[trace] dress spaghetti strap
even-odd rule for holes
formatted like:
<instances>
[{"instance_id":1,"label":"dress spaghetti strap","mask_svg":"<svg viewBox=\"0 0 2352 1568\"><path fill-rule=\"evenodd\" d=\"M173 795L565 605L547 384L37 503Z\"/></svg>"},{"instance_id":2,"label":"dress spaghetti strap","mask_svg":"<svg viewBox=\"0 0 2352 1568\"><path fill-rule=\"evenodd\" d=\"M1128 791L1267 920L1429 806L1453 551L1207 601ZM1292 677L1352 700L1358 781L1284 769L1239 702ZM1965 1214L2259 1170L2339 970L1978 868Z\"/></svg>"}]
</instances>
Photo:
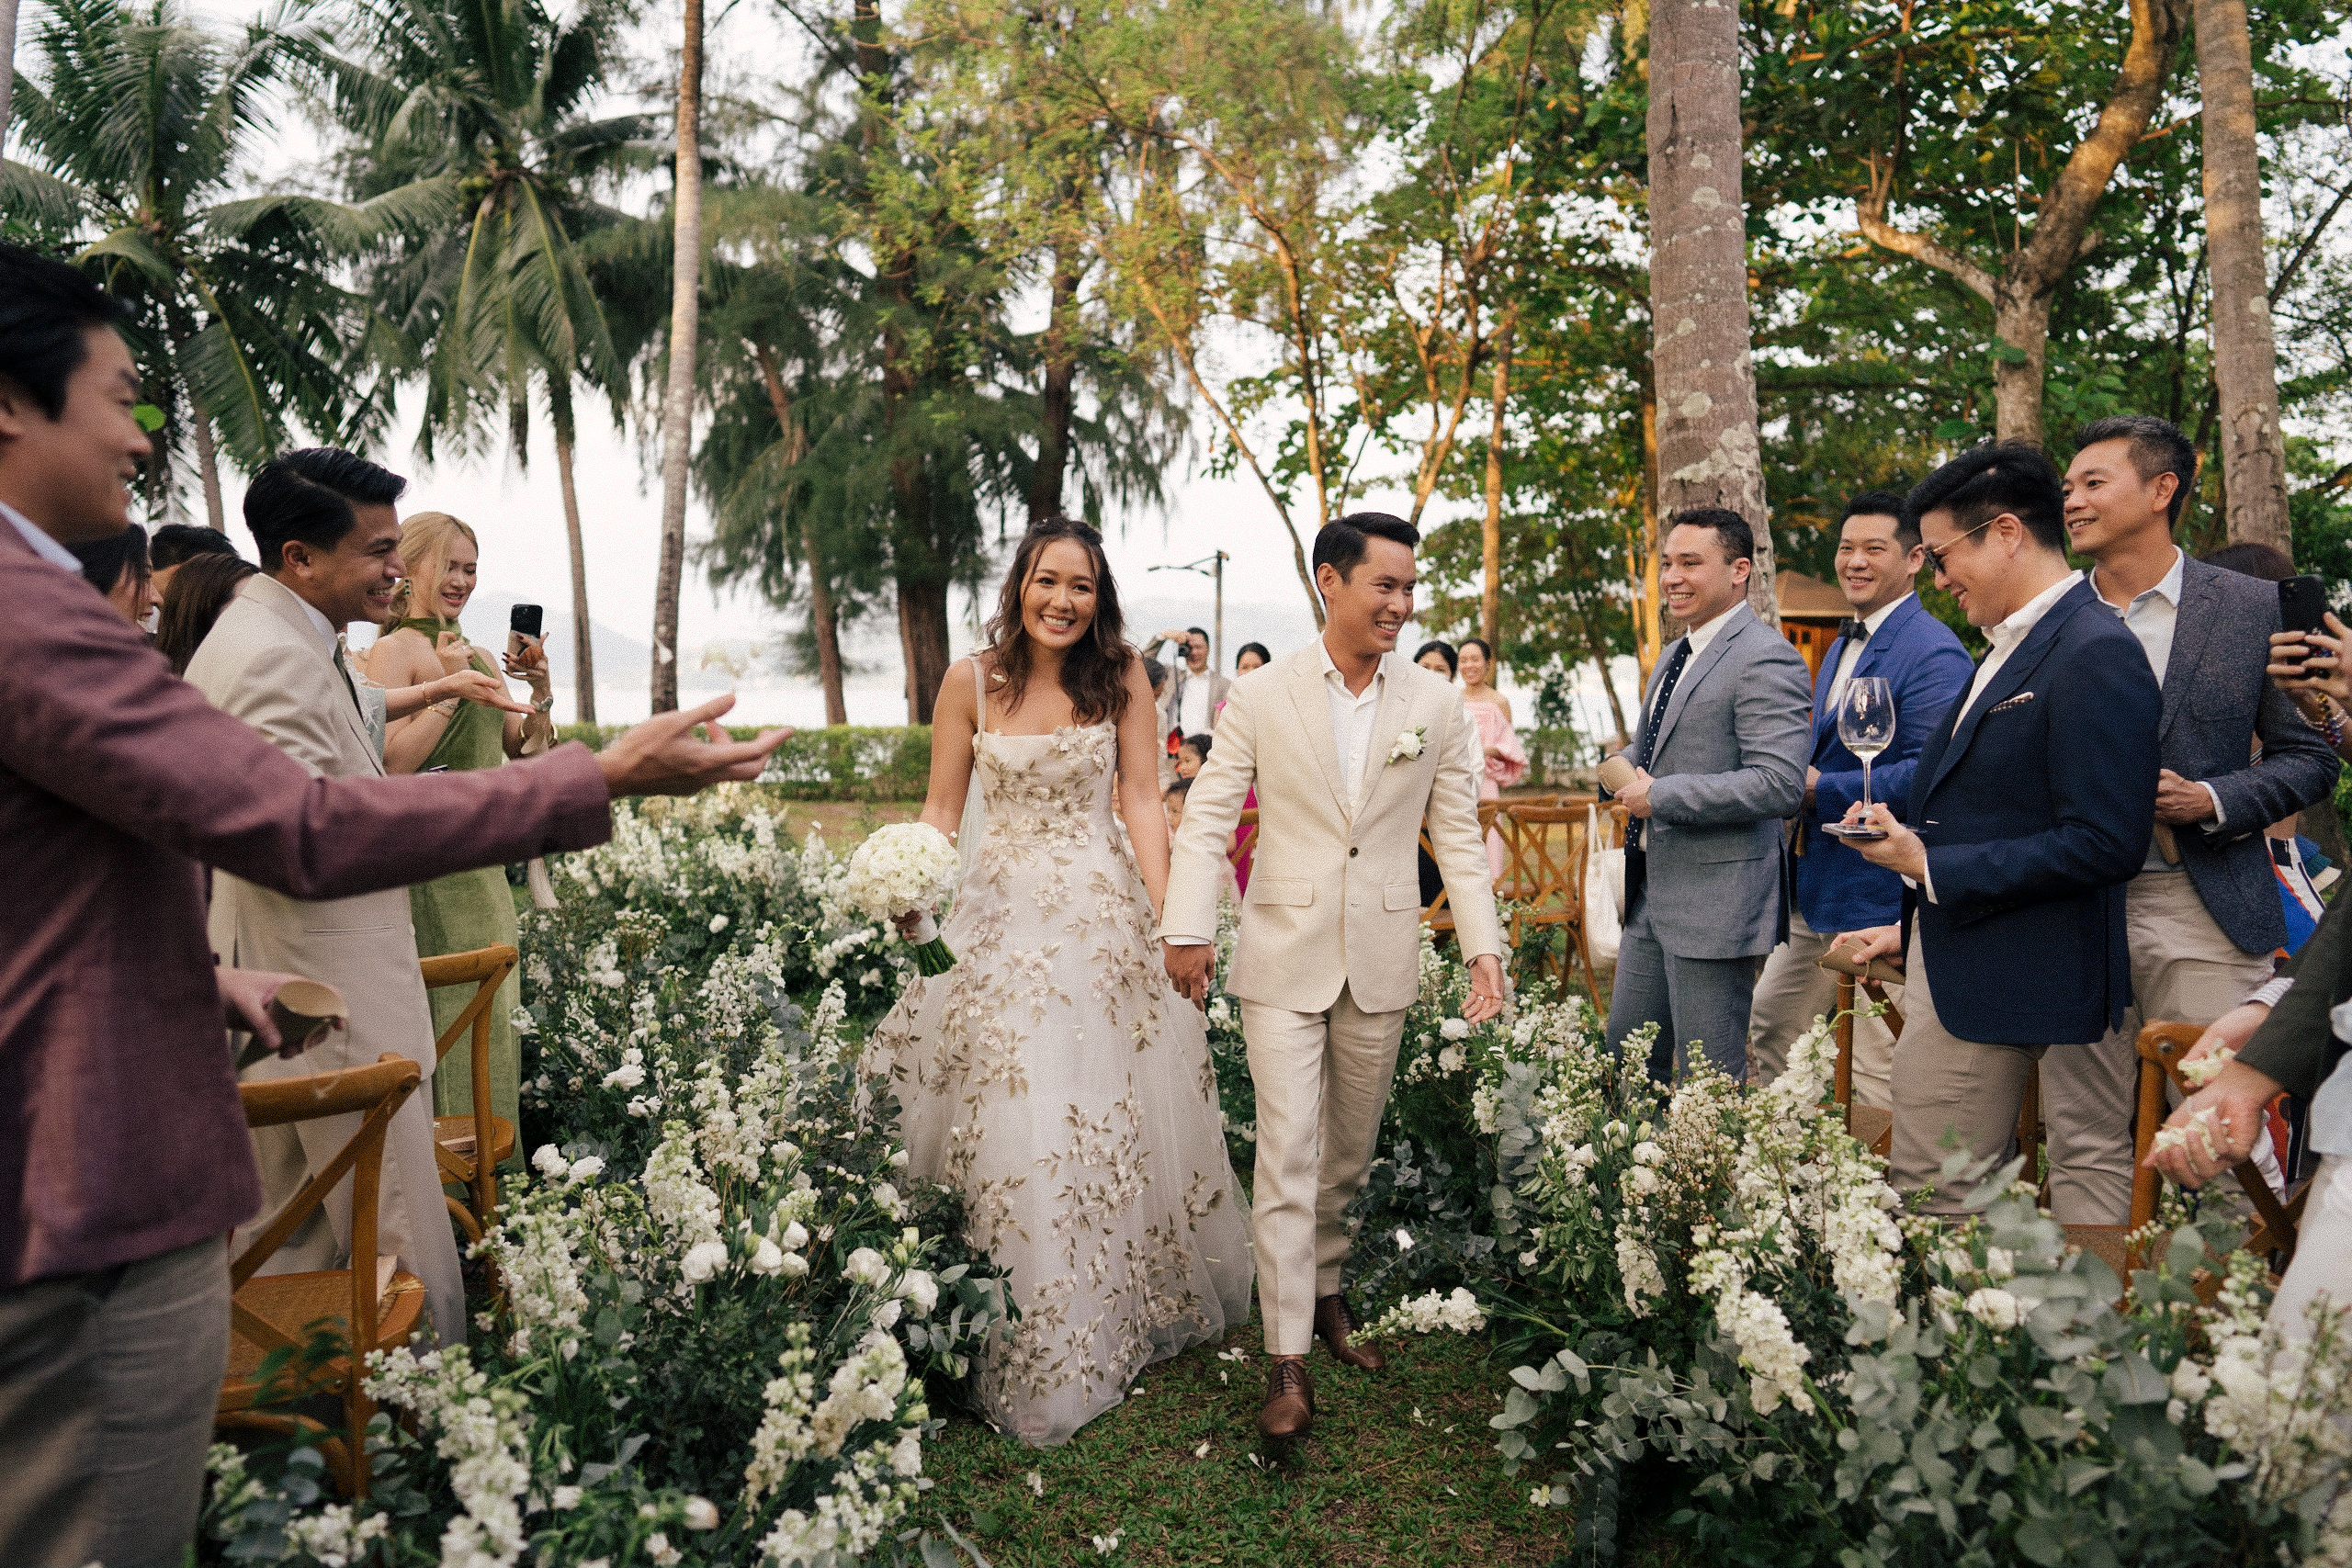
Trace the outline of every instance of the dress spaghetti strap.
<instances>
[{"instance_id":1,"label":"dress spaghetti strap","mask_svg":"<svg viewBox=\"0 0 2352 1568\"><path fill-rule=\"evenodd\" d=\"M986 694L982 670L982 655L976 651L971 657L970 660L974 673L976 699L976 727L978 732L986 734Z\"/></svg>"}]
</instances>

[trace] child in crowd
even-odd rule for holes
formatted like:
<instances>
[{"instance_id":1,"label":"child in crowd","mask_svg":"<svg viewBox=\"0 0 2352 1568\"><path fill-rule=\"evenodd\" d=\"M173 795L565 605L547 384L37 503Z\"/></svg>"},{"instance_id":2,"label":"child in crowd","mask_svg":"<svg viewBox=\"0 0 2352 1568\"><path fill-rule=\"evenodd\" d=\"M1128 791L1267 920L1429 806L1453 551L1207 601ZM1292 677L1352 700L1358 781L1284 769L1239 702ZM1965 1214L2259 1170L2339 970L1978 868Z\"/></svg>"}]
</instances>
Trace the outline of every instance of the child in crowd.
<instances>
[{"instance_id":1,"label":"child in crowd","mask_svg":"<svg viewBox=\"0 0 2352 1568\"><path fill-rule=\"evenodd\" d=\"M1206 732L1187 737L1182 742L1176 757L1175 770L1180 780L1187 783L1198 775L1211 751L1212 739Z\"/></svg>"}]
</instances>

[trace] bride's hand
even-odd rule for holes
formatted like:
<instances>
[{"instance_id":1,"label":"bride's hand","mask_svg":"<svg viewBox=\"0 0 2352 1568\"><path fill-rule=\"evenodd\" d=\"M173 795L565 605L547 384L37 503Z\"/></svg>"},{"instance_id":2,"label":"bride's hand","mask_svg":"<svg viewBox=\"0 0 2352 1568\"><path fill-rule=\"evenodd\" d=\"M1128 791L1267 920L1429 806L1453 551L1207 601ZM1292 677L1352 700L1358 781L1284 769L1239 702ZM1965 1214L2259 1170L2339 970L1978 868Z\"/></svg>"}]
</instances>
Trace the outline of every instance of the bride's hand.
<instances>
[{"instance_id":1,"label":"bride's hand","mask_svg":"<svg viewBox=\"0 0 2352 1568\"><path fill-rule=\"evenodd\" d=\"M893 923L902 938L911 942L922 922L931 915L929 911L917 909L908 911L893 918Z\"/></svg>"}]
</instances>

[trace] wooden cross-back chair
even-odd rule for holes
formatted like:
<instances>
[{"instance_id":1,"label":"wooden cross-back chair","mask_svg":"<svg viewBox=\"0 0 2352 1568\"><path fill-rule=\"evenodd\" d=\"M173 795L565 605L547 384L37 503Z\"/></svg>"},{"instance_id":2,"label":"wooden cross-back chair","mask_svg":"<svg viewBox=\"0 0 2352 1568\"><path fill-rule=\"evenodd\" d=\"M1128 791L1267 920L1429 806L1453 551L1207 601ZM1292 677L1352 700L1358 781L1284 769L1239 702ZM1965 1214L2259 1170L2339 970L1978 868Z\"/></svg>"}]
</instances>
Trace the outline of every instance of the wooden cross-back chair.
<instances>
[{"instance_id":1,"label":"wooden cross-back chair","mask_svg":"<svg viewBox=\"0 0 2352 1568\"><path fill-rule=\"evenodd\" d=\"M387 1128L422 1078L415 1062L388 1052L375 1065L324 1074L244 1083L239 1089L249 1126L257 1128L356 1113L363 1120L342 1151L313 1175L232 1264L232 1338L229 1366L217 1404L216 1426L322 1437L318 1446L345 1495L366 1496L370 1478L364 1435L376 1407L364 1390L366 1354L404 1345L421 1319L425 1300L423 1283L405 1270L386 1271L378 1251L379 1181ZM266 1275L257 1271L323 1204L346 1176L351 1179L351 1266L339 1269ZM273 1408L291 1398L317 1394L339 1395L344 1407L344 1429L334 1436L312 1417ZM300 1355L314 1325L334 1334L341 1351L316 1365L303 1366ZM298 1354L266 1382L258 1375L266 1358L282 1349Z\"/></svg>"},{"instance_id":2,"label":"wooden cross-back chair","mask_svg":"<svg viewBox=\"0 0 2352 1568\"><path fill-rule=\"evenodd\" d=\"M1818 960L1818 966L1837 976L1835 1039L1837 1049L1833 1095L1844 1113L1848 1132L1882 1159L1891 1156L1892 1111L1855 1102L1852 1092L1857 991L1885 1009L1881 1017L1898 1040L1904 1026L1904 1017L1889 999L1884 987L1903 984L1903 971L1883 958L1872 960L1866 967L1833 950Z\"/></svg>"},{"instance_id":3,"label":"wooden cross-back chair","mask_svg":"<svg viewBox=\"0 0 2352 1568\"><path fill-rule=\"evenodd\" d=\"M464 1202L445 1194L445 1203L468 1240L480 1241L492 1220L497 1205L496 1168L515 1153L516 1131L512 1122L492 1113L488 1057L492 1010L499 987L519 961L517 951L511 945L498 944L478 950L421 960L424 987L435 989L472 984L476 994L435 1041L436 1063L445 1061L460 1037L470 1034L469 1069L473 1109L471 1114L435 1118L435 1158L446 1183L466 1188L469 1198Z\"/></svg>"},{"instance_id":4,"label":"wooden cross-back chair","mask_svg":"<svg viewBox=\"0 0 2352 1568\"><path fill-rule=\"evenodd\" d=\"M2142 1028L2135 1045L2140 1058L2131 1230L2135 1233L2155 1221L2161 1178L2146 1163L2167 1113L2167 1081L2185 1097L2195 1091L2181 1075L2180 1061L2205 1032L2202 1026L2157 1021ZM2283 1274L2296 1249L2311 1182L2291 1183L2285 1201L2273 1191L2258 1166L2249 1157L2233 1168L2232 1173L2255 1210L2256 1223L2237 1248L2264 1258L2274 1277ZM2199 1293L2210 1301L2221 1283L2216 1276L2199 1283Z\"/></svg>"},{"instance_id":5,"label":"wooden cross-back chair","mask_svg":"<svg viewBox=\"0 0 2352 1568\"><path fill-rule=\"evenodd\" d=\"M1441 886L1438 895L1422 910L1422 920L1441 942L1453 936L1456 929L1454 916L1450 904L1450 889ZM1478 803L1478 825L1482 841L1496 821L1500 801L1486 800ZM1419 852L1434 863L1436 854L1425 817L1418 830ZM1504 896L1498 887L1496 895L1498 900Z\"/></svg>"},{"instance_id":6,"label":"wooden cross-back chair","mask_svg":"<svg viewBox=\"0 0 2352 1568\"><path fill-rule=\"evenodd\" d=\"M1506 869L1497 895L1519 905L1513 919L1514 946L1529 928L1559 928L1564 941L1555 967L1561 992L1566 991L1572 966L1580 966L1588 993L1596 1008L1606 1009L1599 992L1584 916L1589 812L1582 807L1523 805L1509 802L1496 817L1506 852ZM1603 833L1613 831L1613 818L1602 827Z\"/></svg>"}]
</instances>

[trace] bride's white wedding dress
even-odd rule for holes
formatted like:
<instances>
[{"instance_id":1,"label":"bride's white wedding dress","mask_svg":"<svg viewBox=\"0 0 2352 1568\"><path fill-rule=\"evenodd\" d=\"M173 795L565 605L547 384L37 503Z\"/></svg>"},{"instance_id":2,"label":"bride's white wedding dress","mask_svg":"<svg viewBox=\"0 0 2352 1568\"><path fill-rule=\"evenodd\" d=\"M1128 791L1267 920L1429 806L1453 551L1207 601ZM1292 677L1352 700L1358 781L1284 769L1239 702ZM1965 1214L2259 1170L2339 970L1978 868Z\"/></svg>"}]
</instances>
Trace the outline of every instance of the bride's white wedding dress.
<instances>
[{"instance_id":1,"label":"bride's white wedding dress","mask_svg":"<svg viewBox=\"0 0 2352 1568\"><path fill-rule=\"evenodd\" d=\"M1007 1269L1020 1320L978 1359L978 1398L992 1422L1033 1445L1057 1445L1121 1398L1142 1367L1222 1334L1246 1318L1253 1274L1249 1220L1228 1162L1203 1021L1169 981L1152 941L1150 902L1113 812L1117 733L1110 723L1032 736L987 733L983 703L973 786L984 792L987 828L942 933L958 961L947 974L914 982L871 1038L867 1065L894 1079L912 1173L956 1187L967 1201L967 1238Z\"/></svg>"}]
</instances>

